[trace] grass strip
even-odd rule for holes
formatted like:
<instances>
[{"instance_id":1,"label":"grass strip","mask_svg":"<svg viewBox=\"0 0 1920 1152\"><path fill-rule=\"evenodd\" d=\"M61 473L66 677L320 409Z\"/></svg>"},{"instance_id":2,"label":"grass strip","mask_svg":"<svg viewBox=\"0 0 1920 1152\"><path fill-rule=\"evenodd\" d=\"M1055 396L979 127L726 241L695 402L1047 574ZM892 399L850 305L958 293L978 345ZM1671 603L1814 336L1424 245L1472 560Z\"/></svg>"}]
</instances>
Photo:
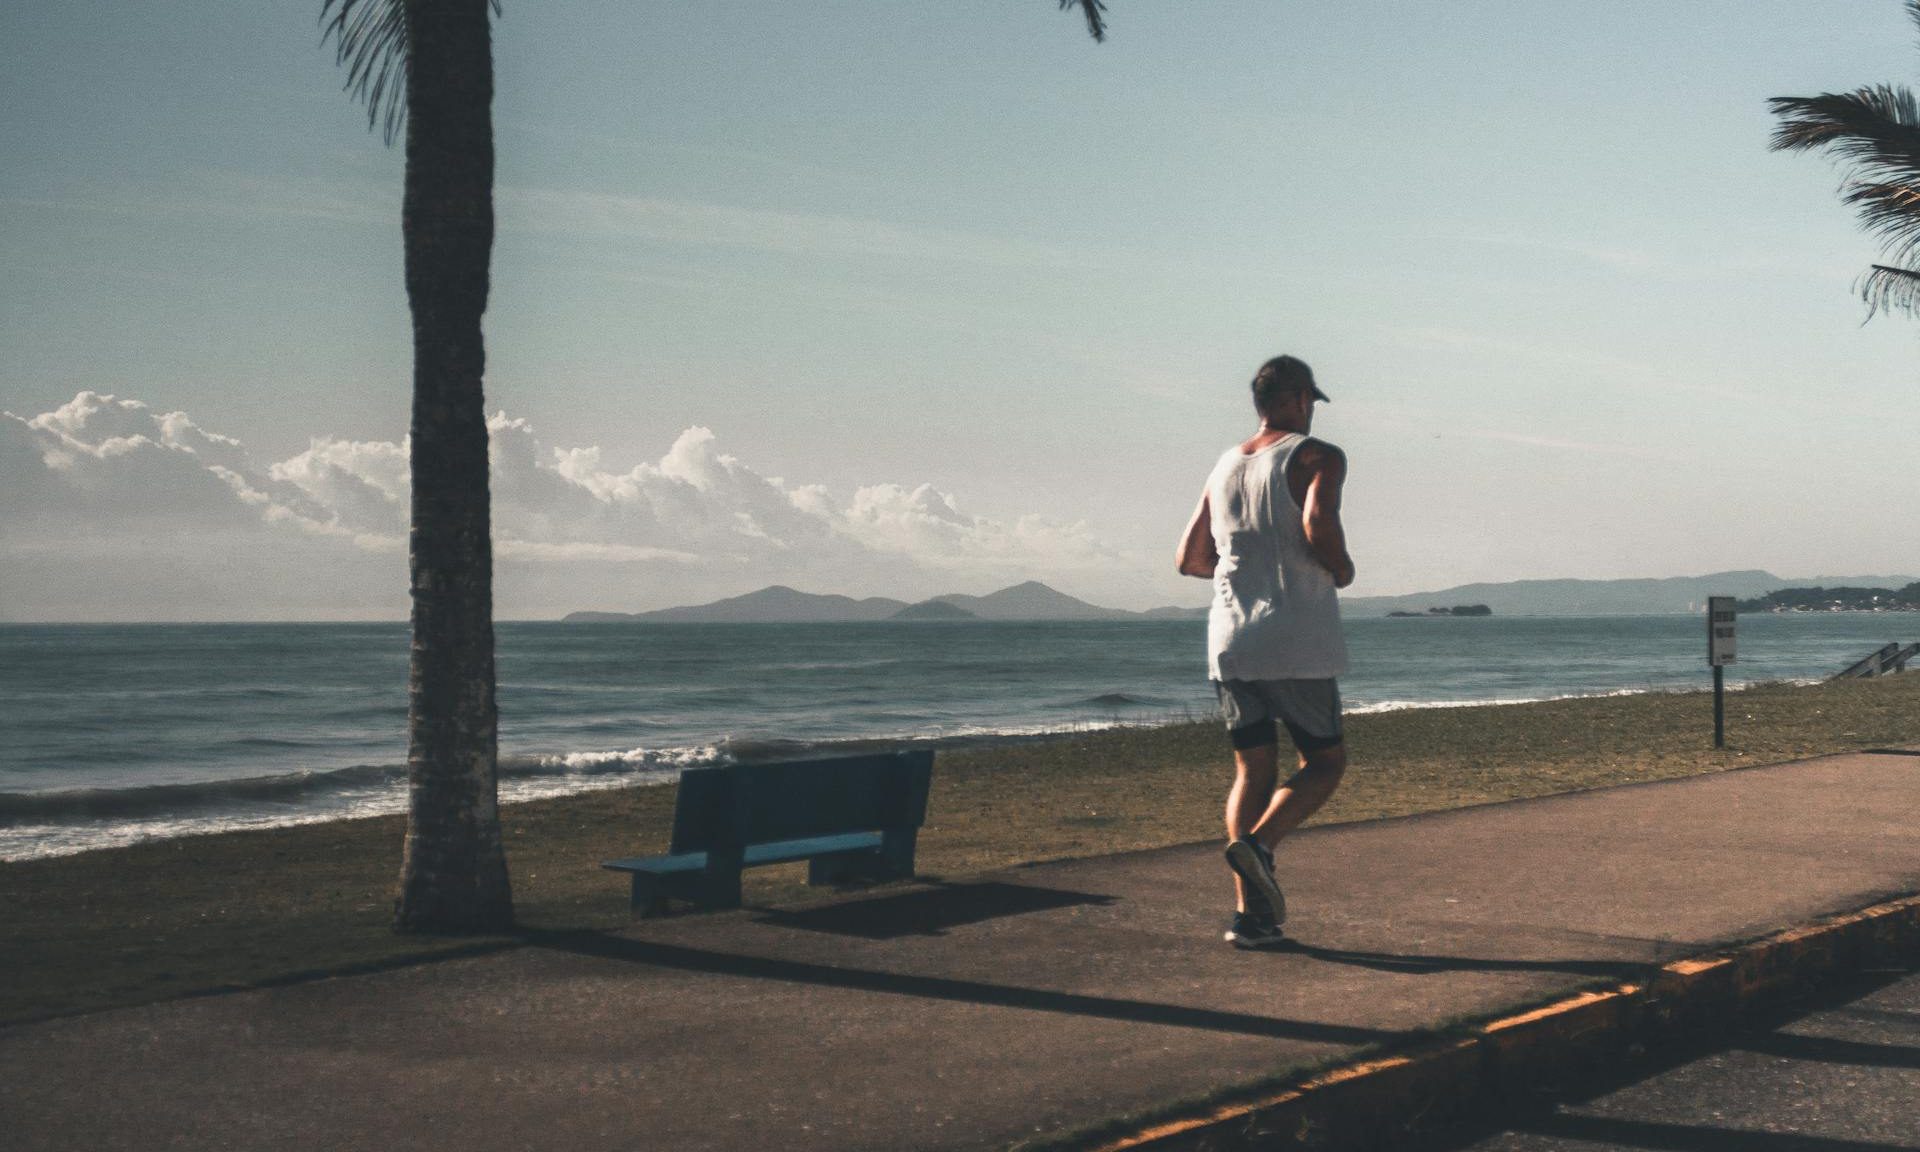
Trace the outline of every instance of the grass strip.
<instances>
[{"instance_id":1,"label":"grass strip","mask_svg":"<svg viewBox=\"0 0 1920 1152\"><path fill-rule=\"evenodd\" d=\"M11 1022L326 974L375 969L513 943L513 938L454 940L396 935L389 925L404 826L398 816L174 839L0 867L0 1022ZM1652 693L1494 706L1416 709L1348 717L1352 769L1318 823L1349 822L1708 772L1866 748L1920 744L1920 675L1808 685L1763 684L1728 694L1728 747L1712 749L1710 693ZM1018 864L1195 842L1219 836L1230 754L1215 722L1077 733L1036 741L942 751L918 858L921 874L949 879ZM537 931L609 930L628 924L624 878L598 868L599 860L664 850L674 801L672 785L594 792L504 807L503 816L520 923ZM802 864L749 871L748 902L772 906L809 898Z\"/></svg>"}]
</instances>

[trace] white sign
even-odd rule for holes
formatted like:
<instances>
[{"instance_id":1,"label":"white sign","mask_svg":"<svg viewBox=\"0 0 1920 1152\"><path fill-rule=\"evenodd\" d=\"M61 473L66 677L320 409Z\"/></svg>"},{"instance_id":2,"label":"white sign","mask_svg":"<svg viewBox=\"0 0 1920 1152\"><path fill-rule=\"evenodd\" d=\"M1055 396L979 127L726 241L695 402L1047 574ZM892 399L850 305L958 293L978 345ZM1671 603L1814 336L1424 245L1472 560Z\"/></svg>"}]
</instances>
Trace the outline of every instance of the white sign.
<instances>
[{"instance_id":1,"label":"white sign","mask_svg":"<svg viewBox=\"0 0 1920 1152\"><path fill-rule=\"evenodd\" d=\"M1734 597L1710 597L1708 601L1708 664L1717 667L1736 663L1736 614Z\"/></svg>"}]
</instances>

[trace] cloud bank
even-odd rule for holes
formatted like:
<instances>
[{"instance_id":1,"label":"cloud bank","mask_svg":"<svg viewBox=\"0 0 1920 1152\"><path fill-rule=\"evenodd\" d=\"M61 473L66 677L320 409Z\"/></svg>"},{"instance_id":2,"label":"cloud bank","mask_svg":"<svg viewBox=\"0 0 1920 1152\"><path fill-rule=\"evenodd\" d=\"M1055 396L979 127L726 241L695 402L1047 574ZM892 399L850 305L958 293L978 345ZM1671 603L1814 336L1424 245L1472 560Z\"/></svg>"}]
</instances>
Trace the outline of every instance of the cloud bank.
<instances>
[{"instance_id":1,"label":"cloud bank","mask_svg":"<svg viewBox=\"0 0 1920 1152\"><path fill-rule=\"evenodd\" d=\"M259 463L239 440L204 428L184 412L162 412L140 401L83 390L65 405L34 416L0 413L0 619L222 619L392 617L405 614L409 442L312 437L306 450L284 460ZM497 616L546 617L576 608L631 610L718 598L777 581L826 591L875 589L907 597L1110 567L1117 557L1081 524L1028 515L1001 520L968 512L956 496L924 483L881 482L839 496L824 486L767 477L722 448L710 428L687 427L660 456L622 468L606 446L556 447L541 442L531 422L500 412L489 419Z\"/></svg>"}]
</instances>

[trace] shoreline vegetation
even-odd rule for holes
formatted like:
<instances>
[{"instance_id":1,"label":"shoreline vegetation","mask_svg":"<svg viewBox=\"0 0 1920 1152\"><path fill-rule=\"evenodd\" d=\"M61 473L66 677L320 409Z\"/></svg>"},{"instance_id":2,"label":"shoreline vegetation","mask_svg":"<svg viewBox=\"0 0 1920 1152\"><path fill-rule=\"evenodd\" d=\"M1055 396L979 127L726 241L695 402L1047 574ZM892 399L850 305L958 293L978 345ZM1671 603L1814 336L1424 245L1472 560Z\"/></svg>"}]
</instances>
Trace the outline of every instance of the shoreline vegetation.
<instances>
[{"instance_id":1,"label":"shoreline vegetation","mask_svg":"<svg viewBox=\"0 0 1920 1152\"><path fill-rule=\"evenodd\" d=\"M1744 613L1865 612L1920 612L1920 582L1914 582L1898 589L1879 587L1813 587L1780 589L1756 598L1736 601L1736 611Z\"/></svg>"},{"instance_id":2,"label":"shoreline vegetation","mask_svg":"<svg viewBox=\"0 0 1920 1152\"><path fill-rule=\"evenodd\" d=\"M0 968L12 978L0 990L0 1024L538 943L541 934L613 931L629 924L624 878L597 867L605 859L664 850L676 792L670 785L589 792L502 807L520 929L512 935L458 939L396 935L390 928L404 818L392 816L179 838L67 856L0 864ZM1728 697L1727 749L1713 750L1710 692L1662 692L1355 714L1347 720L1352 769L1317 824L1365 820L1697 774L1867 748L1920 744L1920 674L1810 685L1754 684ZM918 857L921 880L952 880L1025 863L1146 849L1217 838L1230 770L1226 742L1213 721L1103 730L941 751ZM748 871L745 897L750 908L832 899L805 886L803 865Z\"/></svg>"}]
</instances>

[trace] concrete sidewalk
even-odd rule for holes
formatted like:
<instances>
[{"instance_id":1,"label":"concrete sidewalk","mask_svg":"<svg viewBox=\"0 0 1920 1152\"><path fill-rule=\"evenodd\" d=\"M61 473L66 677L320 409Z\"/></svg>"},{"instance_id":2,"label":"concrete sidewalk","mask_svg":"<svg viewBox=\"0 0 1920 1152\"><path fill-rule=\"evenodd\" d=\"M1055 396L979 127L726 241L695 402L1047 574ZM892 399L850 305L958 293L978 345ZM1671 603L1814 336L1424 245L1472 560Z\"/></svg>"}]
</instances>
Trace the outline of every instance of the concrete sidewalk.
<instances>
[{"instance_id":1,"label":"concrete sidewalk","mask_svg":"<svg viewBox=\"0 0 1920 1152\"><path fill-rule=\"evenodd\" d=\"M1486 1014L1920 887L1920 755L1870 753L1307 832L1283 845L1278 866L1293 910L1288 951L1239 953L1220 942L1230 888L1216 844L1018 869L961 883L896 889L789 912L751 911L645 922L618 936L557 939L485 957L0 1029L0 1142L9 1148L802 1149L999 1148L1412 1037L1460 1016Z\"/></svg>"}]
</instances>

